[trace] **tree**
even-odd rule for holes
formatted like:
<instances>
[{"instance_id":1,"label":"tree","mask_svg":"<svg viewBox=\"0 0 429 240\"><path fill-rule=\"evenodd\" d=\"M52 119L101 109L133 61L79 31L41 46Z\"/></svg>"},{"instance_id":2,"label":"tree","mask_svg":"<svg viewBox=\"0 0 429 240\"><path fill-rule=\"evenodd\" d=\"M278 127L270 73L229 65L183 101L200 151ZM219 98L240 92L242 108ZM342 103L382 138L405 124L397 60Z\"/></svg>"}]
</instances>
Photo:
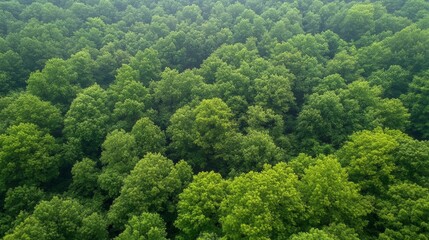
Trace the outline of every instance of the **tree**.
<instances>
[{"instance_id":1,"label":"tree","mask_svg":"<svg viewBox=\"0 0 429 240\"><path fill-rule=\"evenodd\" d=\"M127 224L125 230L114 240L166 240L166 234L167 236L165 224L163 220L159 214L153 213L148 213L144 212L139 216L133 216Z\"/></svg>"},{"instance_id":2,"label":"tree","mask_svg":"<svg viewBox=\"0 0 429 240\"><path fill-rule=\"evenodd\" d=\"M336 240L336 238L334 237L322 230L312 228L309 232L303 232L296 234L293 235L288 239L293 240Z\"/></svg>"},{"instance_id":3,"label":"tree","mask_svg":"<svg viewBox=\"0 0 429 240\"><path fill-rule=\"evenodd\" d=\"M395 138L386 133L382 129L378 128L372 131L365 130L351 135L349 141L345 143L343 147L336 153L342 165L346 168L350 178L350 180L358 184L361 188L364 194L378 195L386 192L389 185L393 183L395 178L394 173L396 167L393 154L399 145Z\"/></svg>"},{"instance_id":4,"label":"tree","mask_svg":"<svg viewBox=\"0 0 429 240\"><path fill-rule=\"evenodd\" d=\"M398 98L402 94L406 93L408 86L411 81L410 72L397 65L392 65L386 70L379 70L372 73L368 80L372 84L381 86L381 88L385 97L394 98Z\"/></svg>"},{"instance_id":5,"label":"tree","mask_svg":"<svg viewBox=\"0 0 429 240\"><path fill-rule=\"evenodd\" d=\"M319 63L316 57L312 57L302 53L296 49L290 52L282 50L282 45L277 45L273 51L272 57L276 65L283 66L290 70L294 77L292 84L292 91L294 94L297 104L300 105L303 103L305 97L312 93L313 86L316 86L322 76L322 72L324 69L321 63Z\"/></svg>"},{"instance_id":6,"label":"tree","mask_svg":"<svg viewBox=\"0 0 429 240\"><path fill-rule=\"evenodd\" d=\"M218 98L202 100L194 109L186 106L180 109L172 116L170 125L167 130L172 140L170 147L174 151L172 155L177 155L177 157L187 159L195 169L224 171L225 159L229 152L230 146L236 133L236 125L232 118L233 116L228 105Z\"/></svg>"},{"instance_id":7,"label":"tree","mask_svg":"<svg viewBox=\"0 0 429 240\"><path fill-rule=\"evenodd\" d=\"M151 48L148 48L143 51L138 51L136 55L130 60L130 66L138 71L139 75L138 79L134 80L140 80L145 86L149 86L149 82L159 80L161 72L161 63L159 57L158 51Z\"/></svg>"},{"instance_id":8,"label":"tree","mask_svg":"<svg viewBox=\"0 0 429 240\"><path fill-rule=\"evenodd\" d=\"M119 194L125 178L134 167L138 160L138 147L134 136L122 130L115 130L108 134L102 145L102 151L100 160L103 165L102 171L98 178L98 183L101 189L107 192L108 196L115 199Z\"/></svg>"},{"instance_id":9,"label":"tree","mask_svg":"<svg viewBox=\"0 0 429 240\"><path fill-rule=\"evenodd\" d=\"M371 212L372 208L369 200L360 195L358 185L348 181L348 177L346 169L342 168L340 164L336 158L332 156L317 159L314 165L308 167L302 177L299 189L302 193L302 197L308 212L307 227L320 227L334 223L343 223L349 226L353 226L355 230L360 231L366 224L365 217Z\"/></svg>"},{"instance_id":10,"label":"tree","mask_svg":"<svg viewBox=\"0 0 429 240\"><path fill-rule=\"evenodd\" d=\"M379 235L379 239L426 239L429 229L428 225L429 213L429 193L428 189L415 184L401 183L403 184L392 185L387 192L387 199L380 201L378 204L379 211L378 212L379 220L378 225L383 227L384 231Z\"/></svg>"},{"instance_id":11,"label":"tree","mask_svg":"<svg viewBox=\"0 0 429 240\"><path fill-rule=\"evenodd\" d=\"M32 212L34 207L44 198L45 194L42 189L31 185L24 185L14 188L10 188L6 193L4 201L4 205L3 207L6 213L14 217L18 215L21 211Z\"/></svg>"},{"instance_id":12,"label":"tree","mask_svg":"<svg viewBox=\"0 0 429 240\"><path fill-rule=\"evenodd\" d=\"M192 169L183 160L174 165L172 161L159 154L148 153L144 158L139 161L131 172L124 180L124 184L121 190L119 197L115 199L108 213L108 219L113 225L115 229L121 230L129 219L133 216L137 216L142 212L157 212L163 214L174 213L177 202L177 196L188 184L192 176Z\"/></svg>"},{"instance_id":13,"label":"tree","mask_svg":"<svg viewBox=\"0 0 429 240\"><path fill-rule=\"evenodd\" d=\"M161 80L157 82L153 82L150 87L152 94L152 104L159 114L158 120L161 124L161 126L166 126L168 121L177 109L191 102L195 97L196 93L202 89L203 81L202 77L197 75L190 71L186 71L180 74L178 71L167 68L161 75Z\"/></svg>"},{"instance_id":14,"label":"tree","mask_svg":"<svg viewBox=\"0 0 429 240\"><path fill-rule=\"evenodd\" d=\"M157 153L164 153L166 144L165 133L148 118L144 117L137 121L133 127L131 133L135 139L137 151L137 156L142 157L150 152Z\"/></svg>"},{"instance_id":15,"label":"tree","mask_svg":"<svg viewBox=\"0 0 429 240\"><path fill-rule=\"evenodd\" d=\"M13 51L9 50L6 51L0 50L0 95L4 95L11 91L26 87L25 86L25 78L27 73L23 66L23 62L21 56L17 53Z\"/></svg>"},{"instance_id":16,"label":"tree","mask_svg":"<svg viewBox=\"0 0 429 240\"><path fill-rule=\"evenodd\" d=\"M365 81L355 81L347 86L347 89L341 90L339 93L345 112L345 130L348 135L358 130L371 129L378 127L388 127L394 129L405 130L409 122L409 115L407 110L399 100L395 99L381 99L381 89L376 86L371 87L369 83Z\"/></svg>"},{"instance_id":17,"label":"tree","mask_svg":"<svg viewBox=\"0 0 429 240\"><path fill-rule=\"evenodd\" d=\"M200 168L204 167L204 152L193 142L196 138L197 134L195 127L194 129L195 116L194 112L190 106L185 106L178 109L172 116L170 120L170 124L167 129L167 133L172 142L168 146L172 156L176 159L186 159L189 164L195 168L200 164L202 165Z\"/></svg>"},{"instance_id":18,"label":"tree","mask_svg":"<svg viewBox=\"0 0 429 240\"><path fill-rule=\"evenodd\" d=\"M429 77L429 70L420 75L415 76L413 80L409 86L409 90L407 94L406 94L401 97L404 103L408 108L410 110L412 126L411 130L413 134L417 137L425 139L429 139L429 129L428 131L429 122L425 116L429 115L429 110L427 106L428 98L429 94L428 90L429 84L427 80Z\"/></svg>"},{"instance_id":19,"label":"tree","mask_svg":"<svg viewBox=\"0 0 429 240\"><path fill-rule=\"evenodd\" d=\"M69 188L72 192L78 196L93 196L97 188L98 188L97 179L100 173L100 172L96 165L96 162L88 158L84 158L83 160L78 162L74 164L71 170L72 176L72 182Z\"/></svg>"},{"instance_id":20,"label":"tree","mask_svg":"<svg viewBox=\"0 0 429 240\"><path fill-rule=\"evenodd\" d=\"M268 167L260 173L251 172L242 175L234 179L227 188L228 194L221 204L221 216L220 220L224 237L230 239L285 239L298 230L300 226L296 223L301 217L304 212L304 206L301 200L301 195L296 188L299 179L285 163L280 163L273 167Z\"/></svg>"},{"instance_id":21,"label":"tree","mask_svg":"<svg viewBox=\"0 0 429 240\"><path fill-rule=\"evenodd\" d=\"M33 72L30 76L27 82L27 91L43 100L48 101L55 105L59 105L62 111L66 110L68 106L76 96L79 87L73 84L76 80L78 75L69 66L65 60L55 58L48 61L42 71Z\"/></svg>"},{"instance_id":22,"label":"tree","mask_svg":"<svg viewBox=\"0 0 429 240\"><path fill-rule=\"evenodd\" d=\"M94 85L79 93L78 95L73 101L68 112L66 114L64 122L64 127L63 131L65 136L68 140L76 139L83 153L88 156L97 156L99 153L101 144L105 137L109 119L108 111L106 104L107 96L104 90L99 85Z\"/></svg>"},{"instance_id":23,"label":"tree","mask_svg":"<svg viewBox=\"0 0 429 240\"><path fill-rule=\"evenodd\" d=\"M361 4L354 4L351 8L347 10L343 21L341 25L341 31L344 38L348 40L357 40L363 35L368 32L372 32L375 26L374 17L374 7L372 3L363 3Z\"/></svg>"},{"instance_id":24,"label":"tree","mask_svg":"<svg viewBox=\"0 0 429 240\"><path fill-rule=\"evenodd\" d=\"M16 226L11 233L5 236L5 239L9 240L16 239L42 239L51 240L58 239L62 240L69 239L107 239L107 226L105 221L99 214L88 211L77 201L73 199L62 199L58 197L54 197L48 201L41 201L35 208L33 213L23 221ZM93 224L95 222L98 224Z\"/></svg>"},{"instance_id":25,"label":"tree","mask_svg":"<svg viewBox=\"0 0 429 240\"><path fill-rule=\"evenodd\" d=\"M33 185L37 185L48 182L58 175L58 171L60 162L57 154L59 149L54 139L51 135L44 133L38 129L36 125L28 123L21 123L21 124L9 127L4 134L0 134L0 192L5 192L8 188L18 186L24 184Z\"/></svg>"},{"instance_id":26,"label":"tree","mask_svg":"<svg viewBox=\"0 0 429 240\"><path fill-rule=\"evenodd\" d=\"M339 96L332 91L328 91L321 95L317 93L311 95L298 116L297 121L297 135L299 139L301 139L303 147L309 150L318 152L319 145L327 144L337 146L344 140L346 133L344 133L344 127L345 110L343 105Z\"/></svg>"},{"instance_id":27,"label":"tree","mask_svg":"<svg viewBox=\"0 0 429 240\"><path fill-rule=\"evenodd\" d=\"M392 131L388 133L394 137L400 145L397 150L394 154L395 162L398 168L394 175L403 182L412 182L424 187L429 187L429 167L428 169L429 162L425 159L428 159L429 155L429 143L426 141L420 141L412 139L411 137L396 131Z\"/></svg>"},{"instance_id":28,"label":"tree","mask_svg":"<svg viewBox=\"0 0 429 240\"><path fill-rule=\"evenodd\" d=\"M62 121L63 121L60 110L54 106L50 102L42 101L37 97L30 94L20 94L15 98L4 108L0 111L0 115L3 120L0 123L0 128L5 130L9 127L13 125L17 125L21 123L31 123L36 125L42 130L51 134L58 135L62 126Z\"/></svg>"},{"instance_id":29,"label":"tree","mask_svg":"<svg viewBox=\"0 0 429 240\"><path fill-rule=\"evenodd\" d=\"M122 129L129 131L139 118L140 119L143 115L148 102L148 90L144 87L142 83L138 82L138 71L125 64L117 70L116 78L114 82L110 84L107 90L108 104L109 109L112 111L112 121L114 129Z\"/></svg>"},{"instance_id":30,"label":"tree","mask_svg":"<svg viewBox=\"0 0 429 240\"><path fill-rule=\"evenodd\" d=\"M241 172L258 171L262 170L265 164L269 164L273 165L283 160L284 154L282 150L278 147L276 145L271 137L267 133L250 130L247 135L237 135L236 140L237 144L233 147L237 149L232 150L232 155L228 161L229 170L234 171Z\"/></svg>"},{"instance_id":31,"label":"tree","mask_svg":"<svg viewBox=\"0 0 429 240\"><path fill-rule=\"evenodd\" d=\"M199 146L204 149L222 150L223 144L235 127L234 123L232 120L232 114L229 108L222 100L218 98L204 100L194 109L195 117L195 126L197 134L196 139L194 139L195 144Z\"/></svg>"},{"instance_id":32,"label":"tree","mask_svg":"<svg viewBox=\"0 0 429 240\"><path fill-rule=\"evenodd\" d=\"M221 230L219 226L220 210L220 205L227 194L226 189L228 182L222 178L220 174L212 172L200 172L199 174L195 175L192 181L179 196L179 201L177 205L178 216L174 224L178 228L182 231L180 235L184 239L195 239L202 233L207 232L220 234Z\"/></svg>"},{"instance_id":33,"label":"tree","mask_svg":"<svg viewBox=\"0 0 429 240\"><path fill-rule=\"evenodd\" d=\"M266 108L257 105L255 106L249 106L247 111L245 120L248 127L247 132L254 130L261 132L268 132L269 134L275 141L282 137L284 132L284 123L283 119L281 115L275 113L272 109Z\"/></svg>"},{"instance_id":34,"label":"tree","mask_svg":"<svg viewBox=\"0 0 429 240\"><path fill-rule=\"evenodd\" d=\"M318 85L314 87L313 91L316 93L320 94L324 94L325 92L332 91L337 92L341 89L347 88L346 87L346 83L344 79L342 78L340 74L336 73L337 74L333 74L329 75L322 79L322 80Z\"/></svg>"},{"instance_id":35,"label":"tree","mask_svg":"<svg viewBox=\"0 0 429 240\"><path fill-rule=\"evenodd\" d=\"M260 105L263 107L270 108L277 113L282 115L286 114L291 107L295 105L295 98L292 91L292 77L287 77L275 75L270 76L265 76L259 79L255 79L255 89L256 93L255 100L256 104Z\"/></svg>"},{"instance_id":36,"label":"tree","mask_svg":"<svg viewBox=\"0 0 429 240\"><path fill-rule=\"evenodd\" d=\"M95 82L94 73L93 75L95 68L96 70L96 64L94 60L92 58L88 50L83 50L74 54L66 61L70 68L72 72L76 72L77 76L74 82L72 82L73 84L78 85L82 88L86 88L94 84Z\"/></svg>"},{"instance_id":37,"label":"tree","mask_svg":"<svg viewBox=\"0 0 429 240\"><path fill-rule=\"evenodd\" d=\"M358 57L356 56L356 52L355 48L352 48L348 51L344 50L336 53L334 57L327 62L326 70L330 74L339 74L348 82L353 82L359 78L363 71L360 67L358 63Z\"/></svg>"}]
</instances>

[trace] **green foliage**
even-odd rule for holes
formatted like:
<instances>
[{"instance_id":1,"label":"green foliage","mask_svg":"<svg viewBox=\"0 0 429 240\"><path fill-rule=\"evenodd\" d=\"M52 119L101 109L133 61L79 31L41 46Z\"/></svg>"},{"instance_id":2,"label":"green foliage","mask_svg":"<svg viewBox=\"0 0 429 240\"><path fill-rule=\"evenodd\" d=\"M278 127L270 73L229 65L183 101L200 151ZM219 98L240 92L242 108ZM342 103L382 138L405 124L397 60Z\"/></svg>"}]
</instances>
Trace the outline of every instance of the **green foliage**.
<instances>
[{"instance_id":1,"label":"green foliage","mask_svg":"<svg viewBox=\"0 0 429 240\"><path fill-rule=\"evenodd\" d=\"M282 239L286 238L299 229L297 222L304 214L304 206L297 188L298 181L297 177L286 164L281 163L273 167L269 167L260 173L250 172L234 179L227 188L228 194L221 204L221 216L220 220L224 236L229 239Z\"/></svg>"},{"instance_id":2,"label":"green foliage","mask_svg":"<svg viewBox=\"0 0 429 240\"><path fill-rule=\"evenodd\" d=\"M348 176L345 169L342 168L337 159L332 156L328 156L320 159L315 162L313 166L309 166L302 177L300 185L300 190L302 194L302 198L305 203L309 215L308 222L308 226L319 227L327 225L331 223L343 223L359 231L366 225L365 216L371 212L371 205L369 201L360 195L358 186L354 183L348 181Z\"/></svg>"},{"instance_id":3,"label":"green foliage","mask_svg":"<svg viewBox=\"0 0 429 240\"><path fill-rule=\"evenodd\" d=\"M236 124L232 119L233 115L228 105L218 98L203 100L193 109L186 106L180 109L172 116L170 125L167 131L171 137L172 141L170 146L179 154L178 158L182 158L186 159L197 169L212 169L221 170L224 163L225 158L229 152L230 144L236 132Z\"/></svg>"},{"instance_id":4,"label":"green foliage","mask_svg":"<svg viewBox=\"0 0 429 240\"><path fill-rule=\"evenodd\" d=\"M428 103L429 35L429 2L424 0L388 0L372 1L350 0L229 1L119 0L9 0L0 2L0 238L11 239L349 239L427 239L427 189L429 185Z\"/></svg>"},{"instance_id":5,"label":"green foliage","mask_svg":"<svg viewBox=\"0 0 429 240\"><path fill-rule=\"evenodd\" d=\"M271 137L275 140L279 140L283 137L284 127L284 123L283 119L281 115L275 113L273 110L264 108L260 106L249 106L245 116L245 120L248 127L246 131L248 132L254 130L261 132L268 132Z\"/></svg>"},{"instance_id":6,"label":"green foliage","mask_svg":"<svg viewBox=\"0 0 429 240\"><path fill-rule=\"evenodd\" d=\"M174 197L184 189L192 178L192 169L183 161L174 165L172 161L159 154L148 153L143 159L139 161L131 172L124 180L124 184L121 190L119 197L115 199L108 213L108 218L115 228L122 229L128 220L133 216L139 215L142 212L155 212L170 213L174 211L177 201Z\"/></svg>"},{"instance_id":7,"label":"green foliage","mask_svg":"<svg viewBox=\"0 0 429 240\"><path fill-rule=\"evenodd\" d=\"M0 115L3 120L0 124L0 128L4 130L13 125L17 125L21 123L31 123L37 125L41 129L46 132L53 134L57 134L61 130L62 124L63 119L61 115L60 110L48 102L40 100L39 98L30 94L20 94L15 98L4 108L0 111Z\"/></svg>"},{"instance_id":8,"label":"green foliage","mask_svg":"<svg viewBox=\"0 0 429 240\"><path fill-rule=\"evenodd\" d=\"M5 236L5 239L74 239L104 239L107 237L106 222L96 213L91 214L91 213L85 211L84 207L78 202L72 199L63 199L55 197L48 201L42 201L36 206L34 212L22 222L16 226L12 233Z\"/></svg>"},{"instance_id":9,"label":"green foliage","mask_svg":"<svg viewBox=\"0 0 429 240\"><path fill-rule=\"evenodd\" d=\"M221 150L223 146L222 145L228 137L228 136L234 129L234 124L232 121L232 114L229 108L222 100L218 98L213 98L215 99L204 100L194 109L195 117L196 138L194 142L196 145L204 149L210 149Z\"/></svg>"},{"instance_id":10,"label":"green foliage","mask_svg":"<svg viewBox=\"0 0 429 240\"><path fill-rule=\"evenodd\" d=\"M341 25L341 31L345 39L350 40L357 40L366 33L371 33L375 26L374 17L375 19L375 12L374 5L370 3L366 3L364 4L356 4L346 11L343 21Z\"/></svg>"},{"instance_id":11,"label":"green foliage","mask_svg":"<svg viewBox=\"0 0 429 240\"><path fill-rule=\"evenodd\" d=\"M161 81L151 83L152 100L152 104L159 114L159 120L163 125L167 125L167 122L177 109L191 102L195 97L197 91L201 91L203 81L201 77L189 71L179 74L178 70L166 69L161 75Z\"/></svg>"},{"instance_id":12,"label":"green foliage","mask_svg":"<svg viewBox=\"0 0 429 240\"><path fill-rule=\"evenodd\" d=\"M115 239L118 240L161 240L166 240L166 233L165 224L162 218L158 214L148 213L143 212L140 216L133 216L129 221L126 226L125 230Z\"/></svg>"},{"instance_id":13,"label":"green foliage","mask_svg":"<svg viewBox=\"0 0 429 240\"><path fill-rule=\"evenodd\" d=\"M116 130L109 134L108 134L102 146L102 151L100 160L103 165L102 171L98 178L98 183L101 189L107 192L110 197L114 198L118 196L119 194L125 178L134 167L138 160L138 147L134 136L121 130Z\"/></svg>"},{"instance_id":14,"label":"green foliage","mask_svg":"<svg viewBox=\"0 0 429 240\"><path fill-rule=\"evenodd\" d=\"M0 95L4 95L16 89L25 87L25 81L24 77L27 73L23 66L23 62L21 56L17 53L11 50L5 50L1 49L0 52Z\"/></svg>"},{"instance_id":15,"label":"green foliage","mask_svg":"<svg viewBox=\"0 0 429 240\"><path fill-rule=\"evenodd\" d=\"M166 141L165 137L165 133L148 118L144 117L137 121L133 127L131 133L134 137L136 142L137 154L139 157L143 157L145 155L150 152L157 153L164 153Z\"/></svg>"},{"instance_id":16,"label":"green foliage","mask_svg":"<svg viewBox=\"0 0 429 240\"><path fill-rule=\"evenodd\" d=\"M97 156L99 149L104 138L105 137L109 118L108 111L106 104L107 95L103 89L97 85L93 85L80 93L73 101L68 112L67 113L64 120L64 134L67 139L76 139L80 146L81 151L86 155Z\"/></svg>"},{"instance_id":17,"label":"green foliage","mask_svg":"<svg viewBox=\"0 0 429 240\"><path fill-rule=\"evenodd\" d=\"M322 230L312 228L309 232L301 233L296 234L291 236L290 240L335 240L336 238L330 235L324 231Z\"/></svg>"},{"instance_id":18,"label":"green foliage","mask_svg":"<svg viewBox=\"0 0 429 240\"><path fill-rule=\"evenodd\" d=\"M255 89L256 91L255 102L263 107L270 108L280 114L285 114L294 104L294 97L291 88L291 79L281 76L273 75L275 76L264 76L263 78L255 80Z\"/></svg>"},{"instance_id":19,"label":"green foliage","mask_svg":"<svg viewBox=\"0 0 429 240\"><path fill-rule=\"evenodd\" d=\"M158 52L152 48L148 48L143 51L138 51L134 58L130 59L130 66L138 71L138 78L133 80L140 80L147 87L151 81L159 80L161 72L161 62L159 59Z\"/></svg>"},{"instance_id":20,"label":"green foliage","mask_svg":"<svg viewBox=\"0 0 429 240\"><path fill-rule=\"evenodd\" d=\"M383 129L377 129L372 132L370 131L363 131L352 135L349 140L337 153L339 159L343 166L345 166L349 174L351 180L359 184L363 193L375 194L377 195L386 191L389 184L390 184L394 181L394 177L393 173L396 167L394 160L393 153L399 144L393 137L383 132Z\"/></svg>"},{"instance_id":21,"label":"green foliage","mask_svg":"<svg viewBox=\"0 0 429 240\"><path fill-rule=\"evenodd\" d=\"M177 205L178 216L175 222L175 226L181 230L182 234L181 234L184 239L196 239L201 233L208 232L221 234L221 229L219 228L220 208L220 204L226 196L226 187L228 186L228 182L222 179L221 175L213 172L202 172L194 176L193 180L184 190L179 196L179 201Z\"/></svg>"},{"instance_id":22,"label":"green foliage","mask_svg":"<svg viewBox=\"0 0 429 240\"><path fill-rule=\"evenodd\" d=\"M67 109L67 107L73 100L76 96L79 87L72 84L77 78L77 73L72 70L68 66L67 62L61 59L50 59L46 64L42 71L37 71L31 74L27 82L27 90L32 94L39 97L41 100L49 101L54 104L58 104L61 108L63 110Z\"/></svg>"},{"instance_id":23,"label":"green foliage","mask_svg":"<svg viewBox=\"0 0 429 240\"><path fill-rule=\"evenodd\" d=\"M115 81L111 84L107 90L108 106L112 112L113 129L122 129L129 131L138 119L143 117L148 97L148 91L141 83L137 82L138 76L138 72L130 67L129 65L124 65L118 69Z\"/></svg>"},{"instance_id":24,"label":"green foliage","mask_svg":"<svg viewBox=\"0 0 429 240\"><path fill-rule=\"evenodd\" d=\"M228 163L232 171L243 172L248 172L252 170L257 171L262 170L265 164L269 164L273 165L283 160L284 155L282 150L278 147L276 145L273 140L267 133L250 130L248 134L243 136L242 135L238 135L235 140L238 143L234 152L234 149L232 154L231 159L228 159Z\"/></svg>"},{"instance_id":25,"label":"green foliage","mask_svg":"<svg viewBox=\"0 0 429 240\"><path fill-rule=\"evenodd\" d=\"M379 239L427 239L427 234L429 230L428 214L429 212L429 193L428 189L417 185L404 183L405 184L392 185L387 192L387 199L381 201L378 205L379 210L378 215L380 219L379 225L385 228L384 232L379 235Z\"/></svg>"},{"instance_id":26,"label":"green foliage","mask_svg":"<svg viewBox=\"0 0 429 240\"><path fill-rule=\"evenodd\" d=\"M427 80L429 76L429 72L427 71L422 74L418 76L415 76L413 80L409 86L409 92L405 95L402 98L405 104L410 110L414 134L424 139L428 139L429 137L428 126L429 122L424 116L428 114L427 102L428 100L428 84L429 84Z\"/></svg>"},{"instance_id":27,"label":"green foliage","mask_svg":"<svg viewBox=\"0 0 429 240\"><path fill-rule=\"evenodd\" d=\"M59 172L58 146L51 135L41 132L36 125L28 123L21 123L21 124L9 127L4 134L0 134L0 192L5 192L8 188L18 186L24 184L28 185L45 183L51 180L57 176Z\"/></svg>"},{"instance_id":28,"label":"green foliage","mask_svg":"<svg viewBox=\"0 0 429 240\"><path fill-rule=\"evenodd\" d=\"M70 188L76 195L81 196L90 196L94 194L94 192L97 188L97 179L99 175L99 171L96 166L96 162L88 158L84 158L83 160L74 164L71 170L72 176L72 182Z\"/></svg>"},{"instance_id":29,"label":"green foliage","mask_svg":"<svg viewBox=\"0 0 429 240\"><path fill-rule=\"evenodd\" d=\"M39 188L34 186L27 185L23 185L15 188L11 188L7 191L6 196L4 200L4 209L6 213L13 216L17 216L20 212L20 211L24 211L31 212L34 208L44 196L44 192Z\"/></svg>"}]
</instances>

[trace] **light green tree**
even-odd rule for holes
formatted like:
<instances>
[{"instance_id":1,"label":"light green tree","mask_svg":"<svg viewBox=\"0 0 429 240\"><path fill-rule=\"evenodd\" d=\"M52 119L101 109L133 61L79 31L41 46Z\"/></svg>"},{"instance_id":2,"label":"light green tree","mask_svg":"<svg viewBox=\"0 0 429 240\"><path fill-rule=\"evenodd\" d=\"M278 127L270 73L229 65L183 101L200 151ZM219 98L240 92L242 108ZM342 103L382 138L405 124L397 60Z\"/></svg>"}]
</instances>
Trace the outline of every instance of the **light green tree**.
<instances>
[{"instance_id":1,"label":"light green tree","mask_svg":"<svg viewBox=\"0 0 429 240\"><path fill-rule=\"evenodd\" d=\"M192 176L192 168L183 161L176 164L159 154L148 153L143 159L139 161L131 172L124 180L124 184L121 190L119 197L115 199L108 213L108 219L113 225L115 229L123 229L128 220L133 216L137 216L142 212L155 212L167 214L174 212L178 200L177 196L187 185L190 181Z\"/></svg>"},{"instance_id":2,"label":"light green tree","mask_svg":"<svg viewBox=\"0 0 429 240\"><path fill-rule=\"evenodd\" d=\"M366 223L365 217L371 212L372 208L370 201L359 194L359 188L357 184L348 181L348 176L344 167L343 169L336 158L332 156L327 156L317 160L314 165L307 168L301 180L299 189L302 194L302 198L308 212L308 218L307 222L309 227L320 227L334 223L343 223L357 230L362 230Z\"/></svg>"},{"instance_id":3,"label":"light green tree","mask_svg":"<svg viewBox=\"0 0 429 240\"><path fill-rule=\"evenodd\" d=\"M178 216L175 222L175 226L181 230L180 236L184 239L195 239L203 233L206 232L221 234L221 230L219 225L220 211L220 205L227 193L226 189L228 182L222 178L220 174L212 172L200 172L199 174L194 176L193 180L183 192L179 196L179 201L177 205Z\"/></svg>"},{"instance_id":4,"label":"light green tree","mask_svg":"<svg viewBox=\"0 0 429 240\"><path fill-rule=\"evenodd\" d=\"M304 206L301 199L301 195L297 189L298 179L291 169L284 163L280 163L273 167L268 167L260 173L250 172L240 176L231 181L227 189L228 194L221 204L221 216L220 220L224 237L230 239L285 239L299 230L298 221L304 215Z\"/></svg>"},{"instance_id":5,"label":"light green tree","mask_svg":"<svg viewBox=\"0 0 429 240\"><path fill-rule=\"evenodd\" d=\"M144 212L139 216L133 216L128 222L126 226L124 231L117 237L114 239L117 240L166 240L166 234L167 236L165 224L162 218L158 214L154 213L148 213Z\"/></svg>"}]
</instances>

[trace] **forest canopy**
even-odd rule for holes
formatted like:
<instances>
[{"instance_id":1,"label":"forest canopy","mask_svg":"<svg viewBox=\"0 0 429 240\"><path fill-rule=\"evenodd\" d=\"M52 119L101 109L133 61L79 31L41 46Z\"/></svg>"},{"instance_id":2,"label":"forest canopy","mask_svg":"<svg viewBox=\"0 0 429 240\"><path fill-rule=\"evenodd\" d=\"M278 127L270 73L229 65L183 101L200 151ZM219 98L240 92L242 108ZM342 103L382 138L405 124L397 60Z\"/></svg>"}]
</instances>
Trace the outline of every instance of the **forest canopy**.
<instances>
[{"instance_id":1,"label":"forest canopy","mask_svg":"<svg viewBox=\"0 0 429 240\"><path fill-rule=\"evenodd\" d=\"M268 0L198 0L6 0L0 2L0 238L7 240L115 239L119 240L212 239L328 239L429 240L429 2L425 0L288 0L284 1Z\"/></svg>"}]
</instances>

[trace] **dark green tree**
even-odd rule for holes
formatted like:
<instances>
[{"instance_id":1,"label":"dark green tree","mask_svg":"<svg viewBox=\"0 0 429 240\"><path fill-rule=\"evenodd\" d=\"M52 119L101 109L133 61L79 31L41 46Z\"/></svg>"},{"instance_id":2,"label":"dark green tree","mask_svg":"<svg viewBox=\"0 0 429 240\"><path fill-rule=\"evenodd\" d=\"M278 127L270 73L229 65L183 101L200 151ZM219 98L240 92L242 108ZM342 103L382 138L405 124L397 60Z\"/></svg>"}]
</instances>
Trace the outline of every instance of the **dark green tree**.
<instances>
[{"instance_id":1,"label":"dark green tree","mask_svg":"<svg viewBox=\"0 0 429 240\"><path fill-rule=\"evenodd\" d=\"M43 101L37 97L33 95L24 93L18 95L4 108L0 111L0 115L2 119L0 123L0 129L6 130L9 126L16 125L23 123L31 123L36 125L45 132L48 132L54 135L58 135L61 129L62 125L63 118L59 109L54 106L49 102Z\"/></svg>"},{"instance_id":2,"label":"dark green tree","mask_svg":"<svg viewBox=\"0 0 429 240\"><path fill-rule=\"evenodd\" d=\"M401 97L405 105L410 110L411 116L412 127L410 129L415 136L425 139L429 139L429 129L428 131L429 122L425 116L429 113L427 105L429 93L428 90L429 84L427 80L429 77L429 72L427 71L415 77L409 86L409 90L407 94L406 94Z\"/></svg>"},{"instance_id":3,"label":"dark green tree","mask_svg":"<svg viewBox=\"0 0 429 240\"><path fill-rule=\"evenodd\" d=\"M79 87L73 84L77 79L78 74L71 69L66 61L56 58L48 61L42 71L33 72L30 76L27 82L27 91L43 100L48 101L55 105L59 105L62 111L66 110L68 106L76 96Z\"/></svg>"},{"instance_id":4,"label":"dark green tree","mask_svg":"<svg viewBox=\"0 0 429 240\"><path fill-rule=\"evenodd\" d=\"M8 188L15 187L23 184L34 185L38 185L49 181L58 176L60 160L58 155L59 149L52 136L39 130L36 125L28 123L20 123L22 124L12 126L7 129L5 134L0 135L0 192L5 192Z\"/></svg>"},{"instance_id":5,"label":"dark green tree","mask_svg":"<svg viewBox=\"0 0 429 240\"><path fill-rule=\"evenodd\" d=\"M80 93L73 101L65 117L63 133L68 140L71 141L75 139L80 149L85 155L92 156L97 156L100 151L101 144L105 137L108 126L109 116L108 110L106 104L107 96L105 91L99 85L93 85Z\"/></svg>"},{"instance_id":6,"label":"dark green tree","mask_svg":"<svg viewBox=\"0 0 429 240\"><path fill-rule=\"evenodd\" d=\"M131 134L135 139L136 144L137 156L142 157L150 152L155 153L164 153L166 144L165 133L147 117L144 117L137 121L131 130Z\"/></svg>"},{"instance_id":7,"label":"dark green tree","mask_svg":"<svg viewBox=\"0 0 429 240\"><path fill-rule=\"evenodd\" d=\"M102 151L100 159L103 166L101 174L98 177L98 183L101 189L107 192L107 195L112 198L116 198L119 194L124 180L128 175L138 161L138 150L135 138L134 136L121 130L116 130L108 134L102 145Z\"/></svg>"}]
</instances>

